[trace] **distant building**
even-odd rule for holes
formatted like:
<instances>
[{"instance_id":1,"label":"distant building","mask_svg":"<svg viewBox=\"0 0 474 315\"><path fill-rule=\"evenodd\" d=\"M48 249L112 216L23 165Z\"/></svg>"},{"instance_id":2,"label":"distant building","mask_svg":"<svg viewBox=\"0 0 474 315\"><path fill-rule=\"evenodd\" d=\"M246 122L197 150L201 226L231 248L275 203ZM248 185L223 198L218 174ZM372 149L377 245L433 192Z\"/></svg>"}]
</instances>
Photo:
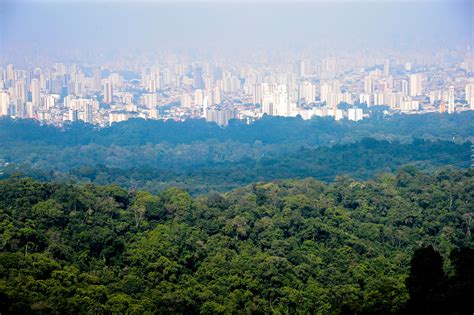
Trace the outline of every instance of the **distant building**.
<instances>
[{"instance_id":1,"label":"distant building","mask_svg":"<svg viewBox=\"0 0 474 315\"><path fill-rule=\"evenodd\" d=\"M419 109L419 101L409 99L401 102L400 109L403 112L418 111Z\"/></svg>"},{"instance_id":2,"label":"distant building","mask_svg":"<svg viewBox=\"0 0 474 315\"><path fill-rule=\"evenodd\" d=\"M263 113L272 116L289 116L291 112L290 109L290 102L288 92L288 86L284 84L265 84L263 89L262 110Z\"/></svg>"},{"instance_id":3,"label":"distant building","mask_svg":"<svg viewBox=\"0 0 474 315\"><path fill-rule=\"evenodd\" d=\"M314 102L316 97L315 94L315 85L310 82L304 82L300 84L299 89L299 96L300 100L303 100L308 103Z\"/></svg>"},{"instance_id":4,"label":"distant building","mask_svg":"<svg viewBox=\"0 0 474 315\"><path fill-rule=\"evenodd\" d=\"M180 99L181 107L186 108L190 108L192 104L192 100L190 95L188 94L183 94Z\"/></svg>"},{"instance_id":5,"label":"distant building","mask_svg":"<svg viewBox=\"0 0 474 315\"><path fill-rule=\"evenodd\" d=\"M466 85L465 90L465 98L471 110L474 110L474 83L470 83Z\"/></svg>"},{"instance_id":6,"label":"distant building","mask_svg":"<svg viewBox=\"0 0 474 315\"><path fill-rule=\"evenodd\" d=\"M230 119L234 119L237 118L237 111L233 109L221 109L216 108L212 109L207 109L206 114L206 120L209 121L215 122L220 126L227 126Z\"/></svg>"},{"instance_id":7,"label":"distant building","mask_svg":"<svg viewBox=\"0 0 474 315\"><path fill-rule=\"evenodd\" d=\"M348 119L352 121L358 121L363 119L363 109L359 108L349 108L348 111Z\"/></svg>"},{"instance_id":8,"label":"distant building","mask_svg":"<svg viewBox=\"0 0 474 315\"><path fill-rule=\"evenodd\" d=\"M69 116L68 120L72 122L74 122L78 121L78 116L79 118L78 111L79 110L69 109L68 114L68 118Z\"/></svg>"},{"instance_id":9,"label":"distant building","mask_svg":"<svg viewBox=\"0 0 474 315\"><path fill-rule=\"evenodd\" d=\"M388 59L386 59L384 63L384 67L383 68L384 72L384 76L388 77L390 74L390 60Z\"/></svg>"},{"instance_id":10,"label":"distant building","mask_svg":"<svg viewBox=\"0 0 474 315\"><path fill-rule=\"evenodd\" d=\"M455 107L454 90L454 86L450 86L448 92L448 113L450 114L455 112Z\"/></svg>"},{"instance_id":11,"label":"distant building","mask_svg":"<svg viewBox=\"0 0 474 315\"><path fill-rule=\"evenodd\" d=\"M107 80L104 84L103 87L103 92L104 100L103 98L104 103L106 103L111 104L113 100L113 86L111 82Z\"/></svg>"},{"instance_id":12,"label":"distant building","mask_svg":"<svg viewBox=\"0 0 474 315\"><path fill-rule=\"evenodd\" d=\"M335 109L334 112L334 119L338 121L338 120L342 120L344 118L344 114L343 110L339 109Z\"/></svg>"},{"instance_id":13,"label":"distant building","mask_svg":"<svg viewBox=\"0 0 474 315\"><path fill-rule=\"evenodd\" d=\"M37 78L33 78L35 79L32 79L30 87L31 95L31 100L34 107L39 107L41 102L41 93L40 82Z\"/></svg>"},{"instance_id":14,"label":"distant building","mask_svg":"<svg viewBox=\"0 0 474 315\"><path fill-rule=\"evenodd\" d=\"M0 92L0 116L5 116L9 115L10 99L10 94L7 92Z\"/></svg>"},{"instance_id":15,"label":"distant building","mask_svg":"<svg viewBox=\"0 0 474 315\"><path fill-rule=\"evenodd\" d=\"M413 96L418 96L422 94L422 79L421 74L411 74L409 77L409 95L415 97Z\"/></svg>"},{"instance_id":16,"label":"distant building","mask_svg":"<svg viewBox=\"0 0 474 315\"><path fill-rule=\"evenodd\" d=\"M85 110L84 117L85 122L92 124L94 123L93 114L93 107L92 103L89 103L85 105Z\"/></svg>"}]
</instances>

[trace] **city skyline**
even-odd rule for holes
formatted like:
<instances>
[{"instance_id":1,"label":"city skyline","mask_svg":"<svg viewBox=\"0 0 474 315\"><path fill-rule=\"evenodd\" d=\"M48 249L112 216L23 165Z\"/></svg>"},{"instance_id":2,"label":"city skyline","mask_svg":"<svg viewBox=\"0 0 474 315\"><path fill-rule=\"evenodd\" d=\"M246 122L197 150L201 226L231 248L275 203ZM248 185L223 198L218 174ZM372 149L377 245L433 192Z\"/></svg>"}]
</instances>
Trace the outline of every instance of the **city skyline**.
<instances>
[{"instance_id":1,"label":"city skyline","mask_svg":"<svg viewBox=\"0 0 474 315\"><path fill-rule=\"evenodd\" d=\"M473 38L472 19L473 5L471 1L304 1L293 3L282 1L179 1L175 3L167 1L74 1L70 2L34 0L8 1L1 4L0 53L0 115L18 118L31 118L61 126L66 122L80 120L103 126L131 118L187 120L203 118L225 126L230 119L240 119L249 123L265 115L310 118L314 116L330 116L336 120L347 119L357 121L374 115L374 106L386 106L384 114L442 112L452 113L473 109Z\"/></svg>"},{"instance_id":2,"label":"city skyline","mask_svg":"<svg viewBox=\"0 0 474 315\"><path fill-rule=\"evenodd\" d=\"M226 127L230 119L238 119L251 123L264 115L292 117L299 116L304 119L310 119L315 116L358 121L373 115L390 115L399 113L414 114L437 112L450 114L474 109L474 64L470 50L436 51L429 54L391 54L391 59L379 54L321 57L310 56L278 62L272 61L245 63L231 61L196 60L173 54L163 54L151 59L126 60L122 59L112 59L105 65L95 65L76 63L51 62L24 68L11 64L0 68L0 115L16 118L33 118L42 122L59 126L79 120L103 126L131 118L184 120L189 119L205 119Z\"/></svg>"}]
</instances>

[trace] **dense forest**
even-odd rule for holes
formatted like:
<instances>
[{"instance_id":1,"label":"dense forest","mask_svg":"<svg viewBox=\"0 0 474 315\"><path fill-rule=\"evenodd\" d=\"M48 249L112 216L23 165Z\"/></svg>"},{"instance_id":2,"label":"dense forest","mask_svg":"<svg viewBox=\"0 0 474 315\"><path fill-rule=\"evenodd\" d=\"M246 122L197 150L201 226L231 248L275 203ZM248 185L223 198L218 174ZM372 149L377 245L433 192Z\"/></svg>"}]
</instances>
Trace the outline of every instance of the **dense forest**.
<instances>
[{"instance_id":1,"label":"dense forest","mask_svg":"<svg viewBox=\"0 0 474 315\"><path fill-rule=\"evenodd\" d=\"M312 179L259 182L229 192L192 197L180 188L168 188L156 195L140 190L126 190L114 185L74 184L43 182L13 176L0 182L0 313L34 313L86 313L105 314L188 313L217 314L221 313L342 314L472 314L472 303L467 303L474 294L473 281L474 171L449 168L427 173L410 166L391 174L380 174L369 181L359 181L343 176L328 184Z\"/></svg>"},{"instance_id":2,"label":"dense forest","mask_svg":"<svg viewBox=\"0 0 474 315\"><path fill-rule=\"evenodd\" d=\"M62 129L40 124L36 121L0 119L0 159L10 164L0 170L4 177L21 174L40 180L93 182L100 185L115 184L125 188L142 189L155 193L172 186L180 187L193 195L214 192L223 192L257 181L267 181L286 178L299 179L310 177L325 181L332 181L337 175L347 175L359 179L368 179L380 172L391 172L405 165L413 165L421 169L429 170L446 165L469 167L471 150L470 145L474 137L473 115L469 112L453 115L408 115L392 116L381 119L368 119L358 123L318 118L306 121L299 118L267 117L249 125L236 121L226 128L221 128L214 124L198 120L190 120L185 122L132 120L101 129L82 123L69 125Z\"/></svg>"},{"instance_id":3,"label":"dense forest","mask_svg":"<svg viewBox=\"0 0 474 315\"><path fill-rule=\"evenodd\" d=\"M306 120L299 118L266 117L249 125L233 120L226 129L198 119L183 122L131 120L102 129L78 122L59 128L28 120L0 119L0 203L0 313L13 314L41 313L150 314L196 313L209 314L472 314L474 310L467 302L474 294L474 252L473 171L470 167L471 144L474 139L474 113L467 112L453 115L399 115L367 119L356 123L322 118Z\"/></svg>"},{"instance_id":4,"label":"dense forest","mask_svg":"<svg viewBox=\"0 0 474 315\"><path fill-rule=\"evenodd\" d=\"M60 182L90 182L103 185L114 184L127 188L142 189L155 193L172 186L179 187L189 192L193 195L205 193L227 191L253 182L280 179L300 179L311 177L328 182L333 181L337 175L347 175L359 179L367 179L381 172L392 172L405 165L412 165L425 170L431 170L448 165L465 168L470 166L471 147L469 142L458 144L448 141L431 141L416 139L411 143L392 142L365 138L360 141L348 144L341 144L328 147L324 146L312 149L302 147L292 152L270 156L261 156L257 158L245 158L236 161L216 162L191 152L187 152L182 148L171 150L162 156L152 153L153 148L144 149L136 148L131 149L116 147L102 150L94 146L78 149L66 148L61 151L46 152L40 156L26 158L19 164L12 163L5 168L3 178L16 174L24 174L39 180L52 180ZM195 151L198 145L192 145L187 149ZM236 145L234 150L244 150ZM89 159L92 154L95 158Z\"/></svg>"},{"instance_id":5,"label":"dense forest","mask_svg":"<svg viewBox=\"0 0 474 315\"><path fill-rule=\"evenodd\" d=\"M60 129L50 125L42 125L34 120L17 120L6 118L0 119L0 138L5 145L23 142L64 147L91 144L105 145L130 146L164 143L177 144L203 142L209 140L226 141L253 144L257 141L266 145L273 144L320 145L335 142L350 142L366 137L389 140L418 138L451 140L456 137L466 140L473 137L474 112L468 111L451 115L438 113L418 115L393 115L382 118L371 118L356 122L344 120L336 121L330 117L316 117L310 120L304 120L300 118L267 116L250 124L233 119L227 128L220 128L216 123L209 123L204 120L188 120L183 122L155 120L132 119L124 122L116 123L107 128L99 128L79 121Z\"/></svg>"}]
</instances>

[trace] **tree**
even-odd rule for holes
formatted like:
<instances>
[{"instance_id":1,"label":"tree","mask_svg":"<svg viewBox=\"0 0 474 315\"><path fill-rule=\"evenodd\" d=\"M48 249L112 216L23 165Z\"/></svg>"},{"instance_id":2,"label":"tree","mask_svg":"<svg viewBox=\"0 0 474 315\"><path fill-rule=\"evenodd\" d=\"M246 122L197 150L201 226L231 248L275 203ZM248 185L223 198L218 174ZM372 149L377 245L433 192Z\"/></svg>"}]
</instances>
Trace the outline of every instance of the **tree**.
<instances>
[{"instance_id":1,"label":"tree","mask_svg":"<svg viewBox=\"0 0 474 315\"><path fill-rule=\"evenodd\" d=\"M440 254L431 246L418 249L414 252L413 257L410 263L410 274L406 281L406 285L410 296L407 306L407 310L412 314L435 314L441 311L440 305L442 305L441 296L441 292L446 284L446 278L443 269L443 260Z\"/></svg>"}]
</instances>

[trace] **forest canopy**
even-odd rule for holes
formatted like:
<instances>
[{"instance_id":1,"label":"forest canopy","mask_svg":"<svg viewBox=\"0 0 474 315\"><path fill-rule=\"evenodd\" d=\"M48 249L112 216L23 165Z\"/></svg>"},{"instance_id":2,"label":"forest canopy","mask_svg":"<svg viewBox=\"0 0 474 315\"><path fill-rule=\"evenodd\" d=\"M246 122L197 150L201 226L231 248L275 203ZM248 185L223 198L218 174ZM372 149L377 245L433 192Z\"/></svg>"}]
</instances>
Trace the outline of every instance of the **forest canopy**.
<instances>
[{"instance_id":1,"label":"forest canopy","mask_svg":"<svg viewBox=\"0 0 474 315\"><path fill-rule=\"evenodd\" d=\"M467 267L472 259L474 225L472 203L474 196L473 170L445 169L426 174L413 167L406 167L393 174L381 174L368 181L359 181L339 176L334 183L326 184L313 179L260 182L225 193L192 197L180 188L169 188L156 195L136 190L125 190L117 186L64 184L14 177L0 181L0 307L2 313L169 313L242 313L393 314L414 311L434 311L430 301L438 301L436 313L448 305L451 312L464 310L461 302L473 290L472 268ZM426 283L423 270L434 270L439 277ZM427 255L436 259L427 261L421 258Z\"/></svg>"},{"instance_id":2,"label":"forest canopy","mask_svg":"<svg viewBox=\"0 0 474 315\"><path fill-rule=\"evenodd\" d=\"M372 118L359 122L339 121L323 118L316 118L306 121L299 118L268 117L248 125L236 121L227 128L221 128L214 124L198 120L189 120L184 122L131 120L100 129L81 123L67 125L62 129L26 120L0 119L0 172L5 177L15 174L21 174L41 180L93 182L100 185L115 184L125 188L142 189L155 193L172 186L180 187L194 195L205 193L226 191L258 181L269 181L277 179L301 179L310 177L329 182L337 176L348 175L358 179L368 179L381 172L391 172L407 165L412 165L424 170L432 170L440 166L469 167L474 127L472 113L467 112L454 115L431 114L427 115L399 115L380 119ZM2 168L1 160L9 164Z\"/></svg>"}]
</instances>

